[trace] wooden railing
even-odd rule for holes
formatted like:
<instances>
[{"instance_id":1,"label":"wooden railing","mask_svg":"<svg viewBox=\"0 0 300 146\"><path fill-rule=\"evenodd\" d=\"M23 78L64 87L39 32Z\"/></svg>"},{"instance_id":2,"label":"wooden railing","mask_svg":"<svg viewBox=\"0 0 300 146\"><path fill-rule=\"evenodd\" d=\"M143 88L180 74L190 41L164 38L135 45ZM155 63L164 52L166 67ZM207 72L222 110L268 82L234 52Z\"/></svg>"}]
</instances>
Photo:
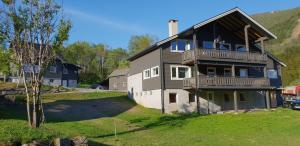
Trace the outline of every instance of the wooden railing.
<instances>
[{"instance_id":1,"label":"wooden railing","mask_svg":"<svg viewBox=\"0 0 300 146\"><path fill-rule=\"evenodd\" d=\"M270 86L270 82L269 79L265 78L256 78L228 77L214 77L202 76L198 76L198 87L201 88L211 87L226 88L231 88L235 87L240 88L253 88L268 87ZM187 89L190 88L195 88L195 78L188 78L183 80L183 88Z\"/></svg>"},{"instance_id":2,"label":"wooden railing","mask_svg":"<svg viewBox=\"0 0 300 146\"><path fill-rule=\"evenodd\" d=\"M257 63L266 63L267 61L267 55L259 53L250 52L246 52L230 51L225 50L205 49L197 49L197 59L202 60L211 60L230 61L238 62ZM194 50L188 50L183 53L183 63L187 63L192 61L195 59Z\"/></svg>"}]
</instances>

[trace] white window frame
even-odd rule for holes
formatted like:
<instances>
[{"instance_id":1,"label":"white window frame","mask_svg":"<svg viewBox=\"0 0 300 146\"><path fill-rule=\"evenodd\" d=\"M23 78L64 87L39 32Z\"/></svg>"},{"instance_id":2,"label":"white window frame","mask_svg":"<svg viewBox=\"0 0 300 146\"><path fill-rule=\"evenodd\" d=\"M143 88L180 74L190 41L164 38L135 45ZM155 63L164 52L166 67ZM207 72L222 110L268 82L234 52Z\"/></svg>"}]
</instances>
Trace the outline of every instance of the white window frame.
<instances>
[{"instance_id":1,"label":"white window frame","mask_svg":"<svg viewBox=\"0 0 300 146\"><path fill-rule=\"evenodd\" d=\"M191 78L191 67L182 65L170 65L170 70L171 80L182 80L186 78ZM180 67L188 68L188 77L183 78L179 78L179 76L178 72L179 74L178 69ZM172 74L172 68L176 68L176 77L173 77Z\"/></svg>"},{"instance_id":2,"label":"white window frame","mask_svg":"<svg viewBox=\"0 0 300 146\"><path fill-rule=\"evenodd\" d=\"M214 76L218 75L217 74L216 69L216 67L207 67L207 76L211 76L208 74L208 70L211 69L215 70L214 71Z\"/></svg>"},{"instance_id":3,"label":"white window frame","mask_svg":"<svg viewBox=\"0 0 300 146\"><path fill-rule=\"evenodd\" d=\"M191 50L192 48L191 47L191 43L193 43L193 41L191 40L185 39L176 39L178 40L173 40L175 41L171 42L171 44L170 48L171 52L177 52L181 53L187 50ZM178 41L180 40L181 41L185 41L186 42L185 45L185 50L178 50ZM176 42L176 48L175 46L176 50L172 50L172 43L175 42ZM189 42L189 45L187 45L187 42Z\"/></svg>"},{"instance_id":4,"label":"white window frame","mask_svg":"<svg viewBox=\"0 0 300 146\"><path fill-rule=\"evenodd\" d=\"M52 73L57 73L57 69L56 66L52 65L49 67L49 72Z\"/></svg>"},{"instance_id":5,"label":"white window frame","mask_svg":"<svg viewBox=\"0 0 300 146\"><path fill-rule=\"evenodd\" d=\"M160 73L159 70L160 72L159 67L160 66L154 66L156 67L152 67L151 70L151 77L158 77ZM152 71L155 69L157 68L158 72L158 74L155 74L155 71Z\"/></svg>"},{"instance_id":6,"label":"white window frame","mask_svg":"<svg viewBox=\"0 0 300 146\"><path fill-rule=\"evenodd\" d=\"M151 77L151 69L147 69L143 71L143 79L145 80L146 79L150 79ZM146 76L146 72L149 71L149 77Z\"/></svg>"}]
</instances>

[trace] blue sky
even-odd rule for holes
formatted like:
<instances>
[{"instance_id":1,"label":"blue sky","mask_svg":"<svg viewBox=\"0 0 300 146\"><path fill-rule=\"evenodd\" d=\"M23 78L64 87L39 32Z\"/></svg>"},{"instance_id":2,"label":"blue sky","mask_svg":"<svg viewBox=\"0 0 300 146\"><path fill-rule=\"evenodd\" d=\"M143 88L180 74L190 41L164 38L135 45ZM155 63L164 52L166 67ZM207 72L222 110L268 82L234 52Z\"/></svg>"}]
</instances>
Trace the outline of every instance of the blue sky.
<instances>
[{"instance_id":1,"label":"blue sky","mask_svg":"<svg viewBox=\"0 0 300 146\"><path fill-rule=\"evenodd\" d=\"M297 7L300 6L300 0L229 0L166 0L65 0L63 1L65 17L71 19L73 26L68 43L69 44L79 40L96 44L99 43L103 43L113 48L120 47L127 48L129 40L132 35L136 35L149 34L155 36L159 39L165 39L168 35L168 27L167 23L169 19L175 19L179 20L179 31L186 29L192 25L225 11L234 7L238 7L250 15L258 13L273 11Z\"/></svg>"}]
</instances>

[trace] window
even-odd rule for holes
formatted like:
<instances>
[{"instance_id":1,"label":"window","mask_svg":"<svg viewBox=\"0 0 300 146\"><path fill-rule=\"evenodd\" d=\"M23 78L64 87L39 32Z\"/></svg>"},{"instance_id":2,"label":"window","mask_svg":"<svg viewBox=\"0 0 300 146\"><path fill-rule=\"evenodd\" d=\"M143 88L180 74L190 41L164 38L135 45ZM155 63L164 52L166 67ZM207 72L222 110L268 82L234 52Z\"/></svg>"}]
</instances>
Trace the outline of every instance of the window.
<instances>
[{"instance_id":1,"label":"window","mask_svg":"<svg viewBox=\"0 0 300 146\"><path fill-rule=\"evenodd\" d=\"M220 43L220 50L231 50L231 44L227 43Z\"/></svg>"},{"instance_id":2,"label":"window","mask_svg":"<svg viewBox=\"0 0 300 146\"><path fill-rule=\"evenodd\" d=\"M278 78L277 71L273 69L271 69L267 71L268 77L268 78L273 79L277 79Z\"/></svg>"},{"instance_id":3,"label":"window","mask_svg":"<svg viewBox=\"0 0 300 146\"><path fill-rule=\"evenodd\" d=\"M190 92L189 97L189 103L195 102L195 94L191 94Z\"/></svg>"},{"instance_id":4,"label":"window","mask_svg":"<svg viewBox=\"0 0 300 146\"><path fill-rule=\"evenodd\" d=\"M214 67L207 67L207 74L209 77L213 77L216 76L216 68Z\"/></svg>"},{"instance_id":5,"label":"window","mask_svg":"<svg viewBox=\"0 0 300 146\"><path fill-rule=\"evenodd\" d=\"M51 84L52 83L55 81L52 79L49 80Z\"/></svg>"},{"instance_id":6,"label":"window","mask_svg":"<svg viewBox=\"0 0 300 146\"><path fill-rule=\"evenodd\" d=\"M151 74L152 72L151 77L155 77L159 76L159 66L158 66L151 68L151 71L152 69Z\"/></svg>"},{"instance_id":7,"label":"window","mask_svg":"<svg viewBox=\"0 0 300 146\"><path fill-rule=\"evenodd\" d=\"M224 102L230 102L230 99L228 94L226 92L224 95Z\"/></svg>"},{"instance_id":8,"label":"window","mask_svg":"<svg viewBox=\"0 0 300 146\"><path fill-rule=\"evenodd\" d=\"M193 48L194 46L192 41L190 40L186 40L178 39L180 40L173 41L171 44L171 52L184 52L185 50L189 50Z\"/></svg>"},{"instance_id":9,"label":"window","mask_svg":"<svg viewBox=\"0 0 300 146\"><path fill-rule=\"evenodd\" d=\"M63 74L68 74L68 69L67 68L63 68Z\"/></svg>"},{"instance_id":10,"label":"window","mask_svg":"<svg viewBox=\"0 0 300 146\"><path fill-rule=\"evenodd\" d=\"M138 92L136 92L136 96L138 96Z\"/></svg>"},{"instance_id":11,"label":"window","mask_svg":"<svg viewBox=\"0 0 300 146\"><path fill-rule=\"evenodd\" d=\"M225 77L229 77L232 76L231 72L231 68L224 68L224 75Z\"/></svg>"},{"instance_id":12,"label":"window","mask_svg":"<svg viewBox=\"0 0 300 146\"><path fill-rule=\"evenodd\" d=\"M56 73L56 66L50 66L50 72L52 73Z\"/></svg>"},{"instance_id":13,"label":"window","mask_svg":"<svg viewBox=\"0 0 300 146\"><path fill-rule=\"evenodd\" d=\"M240 77L248 77L248 69L240 69Z\"/></svg>"},{"instance_id":14,"label":"window","mask_svg":"<svg viewBox=\"0 0 300 146\"><path fill-rule=\"evenodd\" d=\"M150 89L149 94L150 95L152 95L152 91Z\"/></svg>"},{"instance_id":15,"label":"window","mask_svg":"<svg viewBox=\"0 0 300 146\"><path fill-rule=\"evenodd\" d=\"M147 69L146 71L145 69L143 75L144 79L149 79L150 77L150 71L151 73L150 69Z\"/></svg>"},{"instance_id":16,"label":"window","mask_svg":"<svg viewBox=\"0 0 300 146\"><path fill-rule=\"evenodd\" d=\"M236 51L245 52L246 52L247 49L246 49L245 45L243 45L237 44L236 47Z\"/></svg>"},{"instance_id":17,"label":"window","mask_svg":"<svg viewBox=\"0 0 300 146\"><path fill-rule=\"evenodd\" d=\"M191 68L186 66L171 66L171 79L174 80L181 80L185 78L190 78L191 76Z\"/></svg>"},{"instance_id":18,"label":"window","mask_svg":"<svg viewBox=\"0 0 300 146\"><path fill-rule=\"evenodd\" d=\"M177 95L176 93L169 93L169 103L176 103L176 99Z\"/></svg>"},{"instance_id":19,"label":"window","mask_svg":"<svg viewBox=\"0 0 300 146\"><path fill-rule=\"evenodd\" d=\"M208 49L213 49L214 47L214 43L211 41L203 41L203 48Z\"/></svg>"},{"instance_id":20,"label":"window","mask_svg":"<svg viewBox=\"0 0 300 146\"><path fill-rule=\"evenodd\" d=\"M188 40L186 42L185 50L190 50L194 48L193 42Z\"/></svg>"},{"instance_id":21,"label":"window","mask_svg":"<svg viewBox=\"0 0 300 146\"><path fill-rule=\"evenodd\" d=\"M240 100L240 102L245 102L246 100L246 99L243 93L241 93L239 94Z\"/></svg>"}]
</instances>

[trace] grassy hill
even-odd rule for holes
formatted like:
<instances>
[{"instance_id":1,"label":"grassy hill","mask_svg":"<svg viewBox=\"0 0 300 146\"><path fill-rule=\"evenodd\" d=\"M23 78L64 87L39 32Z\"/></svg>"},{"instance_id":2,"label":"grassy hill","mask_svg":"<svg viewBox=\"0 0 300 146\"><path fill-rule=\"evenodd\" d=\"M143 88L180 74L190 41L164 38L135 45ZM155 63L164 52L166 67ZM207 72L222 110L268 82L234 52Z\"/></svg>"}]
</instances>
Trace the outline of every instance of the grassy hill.
<instances>
[{"instance_id":1,"label":"grassy hill","mask_svg":"<svg viewBox=\"0 0 300 146\"><path fill-rule=\"evenodd\" d=\"M284 85L300 85L300 7L297 8L280 11L275 11L266 13L256 14L251 16L256 20L274 33L278 38L277 40L273 40L268 42L266 48L281 60L289 66L283 69L283 79Z\"/></svg>"}]
</instances>

